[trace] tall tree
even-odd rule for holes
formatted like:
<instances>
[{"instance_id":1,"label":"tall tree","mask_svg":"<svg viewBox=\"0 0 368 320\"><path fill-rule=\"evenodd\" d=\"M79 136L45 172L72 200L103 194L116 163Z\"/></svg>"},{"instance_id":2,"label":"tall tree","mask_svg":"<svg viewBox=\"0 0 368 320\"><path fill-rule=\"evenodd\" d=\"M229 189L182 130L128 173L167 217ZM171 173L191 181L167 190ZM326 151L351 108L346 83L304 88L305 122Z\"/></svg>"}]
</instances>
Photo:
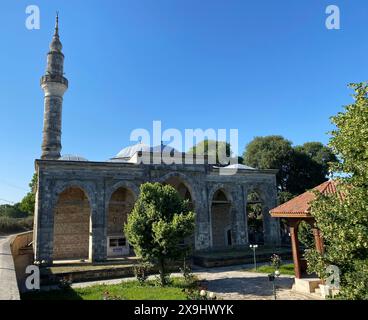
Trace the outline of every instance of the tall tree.
<instances>
[{"instance_id":1,"label":"tall tree","mask_svg":"<svg viewBox=\"0 0 368 320\"><path fill-rule=\"evenodd\" d=\"M324 145L320 142L307 142L300 146L296 146L294 149L298 152L303 153L308 155L310 159L311 159L322 167L321 173L326 177L329 173L329 168L330 163L338 162L335 155L332 151L330 147Z\"/></svg>"},{"instance_id":2,"label":"tall tree","mask_svg":"<svg viewBox=\"0 0 368 320\"><path fill-rule=\"evenodd\" d=\"M368 85L360 83L349 85L355 90L354 103L345 107L345 111L331 118L336 127L332 134L329 144L335 154L341 161L333 164L330 169L337 173L339 194L329 195L317 194L317 198L312 204L311 213L315 217L317 226L321 231L325 240L325 254L321 255L314 250L309 250L307 256L309 271L317 272L322 277L326 277L325 269L330 264L338 266L341 272L341 297L348 299L368 299L368 172Z\"/></svg>"},{"instance_id":3,"label":"tall tree","mask_svg":"<svg viewBox=\"0 0 368 320\"><path fill-rule=\"evenodd\" d=\"M291 141L287 140L281 136L268 136L264 137L257 137L248 144L244 153L244 160L245 164L261 169L278 169L277 180L279 191L279 199L281 203L285 200L289 200L291 196L300 194L318 185L327 180L328 168L328 163L336 161L336 158L330 149L319 142L309 142L299 146L293 147Z\"/></svg>"},{"instance_id":4,"label":"tall tree","mask_svg":"<svg viewBox=\"0 0 368 320\"><path fill-rule=\"evenodd\" d=\"M157 265L160 273L161 285L166 285L166 279L167 261L185 256L189 249L189 245L179 245L185 238L193 234L194 230L194 213L189 210L187 200L183 200L175 189L169 185L164 185L157 183L146 183L141 185L140 190L140 194L131 213L128 217L128 223L124 226L124 230L129 242L134 248L136 255L144 261L147 261Z\"/></svg>"},{"instance_id":5,"label":"tall tree","mask_svg":"<svg viewBox=\"0 0 368 320\"><path fill-rule=\"evenodd\" d=\"M277 175L277 181L280 191L287 191L287 180L290 169L290 159L293 152L291 141L287 140L281 136L273 135L274 136L256 137L247 145L243 155L244 161L245 164L259 169L278 169L279 171Z\"/></svg>"}]
</instances>

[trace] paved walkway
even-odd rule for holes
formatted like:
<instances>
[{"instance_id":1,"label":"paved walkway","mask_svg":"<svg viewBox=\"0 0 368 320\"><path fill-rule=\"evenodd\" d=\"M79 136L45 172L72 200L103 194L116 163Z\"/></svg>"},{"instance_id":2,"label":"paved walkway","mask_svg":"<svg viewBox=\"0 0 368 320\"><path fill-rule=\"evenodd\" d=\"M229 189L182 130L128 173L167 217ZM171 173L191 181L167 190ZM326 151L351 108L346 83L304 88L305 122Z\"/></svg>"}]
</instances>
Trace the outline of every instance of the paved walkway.
<instances>
[{"instance_id":1,"label":"paved walkway","mask_svg":"<svg viewBox=\"0 0 368 320\"><path fill-rule=\"evenodd\" d=\"M261 273L247 272L243 271L246 266L241 266L225 267L212 269L201 269L196 272L199 278L207 281L208 290L214 292L219 297L225 300L229 299L234 300L274 300L272 283L269 280L267 274ZM318 299L318 297L297 293L291 290L294 280L293 276L282 275L275 280L277 300L309 300Z\"/></svg>"},{"instance_id":2,"label":"paved walkway","mask_svg":"<svg viewBox=\"0 0 368 320\"><path fill-rule=\"evenodd\" d=\"M0 236L0 300L20 300L19 293L17 283L16 275L13 258L10 249L10 237L6 236Z\"/></svg>"},{"instance_id":3,"label":"paved walkway","mask_svg":"<svg viewBox=\"0 0 368 320\"><path fill-rule=\"evenodd\" d=\"M229 299L240 300L270 300L274 299L272 285L268 279L267 274L261 273L246 272L242 270L250 265L237 266L214 268L205 269L196 267L193 271L200 279L206 281L208 290L213 292L220 298L225 300ZM294 279L292 276L281 276L276 280L277 292L277 299L282 300L309 300L318 299L318 297L294 292L291 289ZM123 281L128 281L135 278L118 279L71 284L73 288L84 288L92 285L105 284L119 284ZM172 276L180 276L180 274L173 273ZM153 278L154 276L149 277Z\"/></svg>"}]
</instances>

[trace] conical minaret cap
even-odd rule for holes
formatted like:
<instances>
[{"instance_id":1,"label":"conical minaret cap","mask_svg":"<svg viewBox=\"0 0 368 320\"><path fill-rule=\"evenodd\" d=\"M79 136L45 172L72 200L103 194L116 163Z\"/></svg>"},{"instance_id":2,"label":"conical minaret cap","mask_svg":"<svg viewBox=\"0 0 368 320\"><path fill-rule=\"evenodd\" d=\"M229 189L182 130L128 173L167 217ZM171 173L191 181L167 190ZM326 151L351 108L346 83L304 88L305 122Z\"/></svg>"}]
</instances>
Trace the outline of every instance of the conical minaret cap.
<instances>
[{"instance_id":1,"label":"conical minaret cap","mask_svg":"<svg viewBox=\"0 0 368 320\"><path fill-rule=\"evenodd\" d=\"M60 42L59 33L59 19L58 12L56 16L55 30L52 41L50 45L50 50L52 51L61 52L62 48L62 43Z\"/></svg>"}]
</instances>

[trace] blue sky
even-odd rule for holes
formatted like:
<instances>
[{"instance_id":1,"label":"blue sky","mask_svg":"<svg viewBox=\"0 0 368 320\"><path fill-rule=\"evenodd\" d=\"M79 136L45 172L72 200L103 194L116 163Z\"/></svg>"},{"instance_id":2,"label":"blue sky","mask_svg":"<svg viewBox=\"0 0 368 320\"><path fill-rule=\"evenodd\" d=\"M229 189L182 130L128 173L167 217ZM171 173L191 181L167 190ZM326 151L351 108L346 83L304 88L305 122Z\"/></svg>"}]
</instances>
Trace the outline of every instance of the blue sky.
<instances>
[{"instance_id":1,"label":"blue sky","mask_svg":"<svg viewBox=\"0 0 368 320\"><path fill-rule=\"evenodd\" d=\"M299 145L307 141L328 141L327 132L332 129L329 117L342 110L342 105L352 102L347 83L368 80L367 55L368 2L364 0L337 1L303 0L261 0L108 0L40 1L2 0L0 9L1 49L0 70L0 116L1 120L0 199L19 201L26 192L34 169L34 160L40 156L43 113L43 95L38 82L45 69L46 55L53 31L55 11L60 10L60 32L65 54L65 70L70 86L64 98L62 143L64 154L77 153L91 160L104 160L113 156L123 147L130 144L129 138L132 130L138 128L152 129L152 120L162 120L163 129L208 128L239 129L239 151L254 137L279 133ZM325 26L325 10L328 4L339 5L341 12L341 30L327 30ZM26 7L31 4L38 5L41 12L41 30L29 30L25 27Z\"/></svg>"}]
</instances>

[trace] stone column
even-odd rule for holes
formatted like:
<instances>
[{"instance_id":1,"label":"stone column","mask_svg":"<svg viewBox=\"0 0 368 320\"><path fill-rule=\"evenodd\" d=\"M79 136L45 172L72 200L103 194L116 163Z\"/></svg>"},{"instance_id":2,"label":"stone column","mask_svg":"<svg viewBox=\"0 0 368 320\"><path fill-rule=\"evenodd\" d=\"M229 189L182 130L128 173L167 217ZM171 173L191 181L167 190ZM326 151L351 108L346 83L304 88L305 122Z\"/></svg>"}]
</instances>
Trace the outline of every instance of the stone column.
<instances>
[{"instance_id":1,"label":"stone column","mask_svg":"<svg viewBox=\"0 0 368 320\"><path fill-rule=\"evenodd\" d=\"M90 259L94 262L99 261L103 261L107 259L107 229L106 225L107 221L107 216L105 198L105 191L103 182L98 182L96 188L95 203L92 210L92 226L91 230L92 234L92 239L91 243L92 247L90 251L91 255Z\"/></svg>"},{"instance_id":2,"label":"stone column","mask_svg":"<svg viewBox=\"0 0 368 320\"><path fill-rule=\"evenodd\" d=\"M248 235L247 230L246 211L243 188L243 187L239 185L234 188L232 193L233 203L232 209L233 225L234 244L240 246L238 245L243 245L247 244L248 240L247 235Z\"/></svg>"},{"instance_id":3,"label":"stone column","mask_svg":"<svg viewBox=\"0 0 368 320\"><path fill-rule=\"evenodd\" d=\"M272 208L276 207L277 203L277 192L276 187L271 186L266 189L265 195L263 201L263 208L264 230L264 240L265 244L274 245L280 245L281 243L280 226L280 222L279 218L272 218L269 212Z\"/></svg>"},{"instance_id":4,"label":"stone column","mask_svg":"<svg viewBox=\"0 0 368 320\"><path fill-rule=\"evenodd\" d=\"M36 232L34 236L34 259L41 262L43 261L47 264L52 264L53 246L54 224L54 212L53 208L54 206L53 202L56 200L51 197L53 187L44 179L43 182L38 184L39 186L36 197L37 201L36 202L35 212L34 229ZM39 177L42 179L42 176Z\"/></svg>"},{"instance_id":5,"label":"stone column","mask_svg":"<svg viewBox=\"0 0 368 320\"><path fill-rule=\"evenodd\" d=\"M194 209L196 214L195 233L195 250L205 250L210 248L211 244L211 234L210 205L208 202L208 192L206 187L204 183L201 183L200 185L194 188L195 195L194 196L195 201L195 205Z\"/></svg>"}]
</instances>

